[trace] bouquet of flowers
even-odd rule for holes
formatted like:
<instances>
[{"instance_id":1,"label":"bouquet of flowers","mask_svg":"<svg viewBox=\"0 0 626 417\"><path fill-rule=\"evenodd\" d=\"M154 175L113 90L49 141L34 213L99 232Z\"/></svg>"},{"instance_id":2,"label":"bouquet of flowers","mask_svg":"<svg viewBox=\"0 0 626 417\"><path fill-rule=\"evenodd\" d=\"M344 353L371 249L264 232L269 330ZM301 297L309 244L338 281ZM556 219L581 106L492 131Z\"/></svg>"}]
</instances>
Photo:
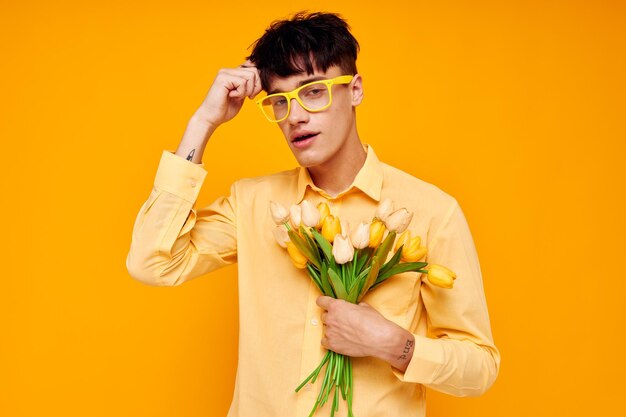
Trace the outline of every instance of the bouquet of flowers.
<instances>
[{"instance_id":1,"label":"bouquet of flowers","mask_svg":"<svg viewBox=\"0 0 626 417\"><path fill-rule=\"evenodd\" d=\"M358 304L367 293L395 274L411 271L427 274L427 278L432 284L445 288L452 288L456 274L445 266L432 264L427 269L428 262L417 262L427 254L427 247L421 245L421 238L410 233L407 229L413 215L404 208L393 211L393 201L385 198L379 205L371 222L362 221L351 233L348 223L330 213L328 205L323 202L315 206L307 200L292 206L288 210L277 202L270 202L270 211L277 226L274 230L274 235L279 245L286 249L295 267L307 270L309 276L323 295ZM325 364L325 373L320 391L310 416L326 402L334 388L331 416L338 410L340 392L348 407L348 417L352 417L353 389L351 357L328 350L318 367L295 389L296 393L308 382L314 383ZM393 248L393 255L387 260Z\"/></svg>"}]
</instances>

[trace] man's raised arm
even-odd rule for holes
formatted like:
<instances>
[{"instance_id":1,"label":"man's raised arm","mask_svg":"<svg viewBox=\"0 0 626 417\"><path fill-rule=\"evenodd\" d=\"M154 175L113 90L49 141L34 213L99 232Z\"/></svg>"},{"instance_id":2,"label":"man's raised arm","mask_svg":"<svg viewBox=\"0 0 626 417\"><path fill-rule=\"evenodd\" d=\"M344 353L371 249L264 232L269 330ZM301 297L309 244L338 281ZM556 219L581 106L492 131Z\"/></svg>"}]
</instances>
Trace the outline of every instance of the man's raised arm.
<instances>
[{"instance_id":1,"label":"man's raised arm","mask_svg":"<svg viewBox=\"0 0 626 417\"><path fill-rule=\"evenodd\" d=\"M151 193L140 209L134 224L130 249L126 259L126 267L133 278L150 285L161 286L174 286L236 261L237 254L236 227L237 211L236 207L237 195L236 183L232 185L230 195L226 197L220 197L207 207L198 210L194 208L198 195L207 173L201 161L204 150L209 139L218 126L232 119L239 111L246 97L252 98L260 92L261 86L258 71L248 61L245 66L220 70L202 104L190 119L181 143L175 153L168 150L163 151Z\"/></svg>"}]
</instances>

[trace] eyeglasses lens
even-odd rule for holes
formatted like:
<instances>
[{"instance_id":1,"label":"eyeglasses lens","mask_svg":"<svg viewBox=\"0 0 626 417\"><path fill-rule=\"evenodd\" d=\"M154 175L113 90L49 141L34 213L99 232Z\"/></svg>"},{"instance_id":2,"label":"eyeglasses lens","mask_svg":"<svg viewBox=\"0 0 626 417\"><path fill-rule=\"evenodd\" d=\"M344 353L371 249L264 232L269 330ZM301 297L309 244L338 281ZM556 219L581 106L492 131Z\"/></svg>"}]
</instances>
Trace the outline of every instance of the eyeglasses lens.
<instances>
[{"instance_id":1,"label":"eyeglasses lens","mask_svg":"<svg viewBox=\"0 0 626 417\"><path fill-rule=\"evenodd\" d=\"M328 86L323 83L316 83L305 87L299 91L298 96L300 99L306 110L313 111L319 110L328 105L330 96ZM289 107L286 96L275 96L267 98L262 101L262 107L264 112L269 119L275 121L284 118L287 114L287 112Z\"/></svg>"}]
</instances>

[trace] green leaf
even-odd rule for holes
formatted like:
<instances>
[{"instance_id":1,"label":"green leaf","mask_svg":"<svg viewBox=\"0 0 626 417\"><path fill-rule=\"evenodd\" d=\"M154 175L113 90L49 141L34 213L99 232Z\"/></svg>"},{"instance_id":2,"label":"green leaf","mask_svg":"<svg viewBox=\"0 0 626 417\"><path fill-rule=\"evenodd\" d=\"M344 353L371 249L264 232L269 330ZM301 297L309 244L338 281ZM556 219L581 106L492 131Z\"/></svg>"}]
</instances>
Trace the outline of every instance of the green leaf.
<instances>
[{"instance_id":1,"label":"green leaf","mask_svg":"<svg viewBox=\"0 0 626 417\"><path fill-rule=\"evenodd\" d=\"M371 269L368 274L366 279L364 280L364 284L358 295L357 301L360 301L363 297L369 290L372 285L376 282L379 270L380 262L379 264L379 259L377 256L373 256L371 264Z\"/></svg>"},{"instance_id":2,"label":"green leaf","mask_svg":"<svg viewBox=\"0 0 626 417\"><path fill-rule=\"evenodd\" d=\"M355 279L352 283L350 287L349 292L350 292L356 287L357 287L359 283L362 283L363 279L366 277L369 272L371 268L371 266L369 266L363 270Z\"/></svg>"},{"instance_id":3,"label":"green leaf","mask_svg":"<svg viewBox=\"0 0 626 417\"><path fill-rule=\"evenodd\" d=\"M396 235L396 231L390 231L380 246L376 250L373 257L377 257L381 262L385 262L389 252L391 249L395 240Z\"/></svg>"},{"instance_id":4,"label":"green leaf","mask_svg":"<svg viewBox=\"0 0 626 417\"><path fill-rule=\"evenodd\" d=\"M318 248L314 240L308 235L306 231L302 225L300 225L301 234L305 237L304 238L310 247L312 251L312 255L314 256L319 266L321 263L321 259L320 257Z\"/></svg>"},{"instance_id":5,"label":"green leaf","mask_svg":"<svg viewBox=\"0 0 626 417\"><path fill-rule=\"evenodd\" d=\"M408 262L406 263L401 263L391 268L383 274L380 274L372 287L373 288L381 283L388 278L392 276L400 273L419 270L421 268L429 264L425 262Z\"/></svg>"},{"instance_id":6,"label":"green leaf","mask_svg":"<svg viewBox=\"0 0 626 417\"><path fill-rule=\"evenodd\" d=\"M322 250L329 264L332 257L332 246L325 237L318 232L314 229L312 229L312 233L314 238L318 243Z\"/></svg>"},{"instance_id":7,"label":"green leaf","mask_svg":"<svg viewBox=\"0 0 626 417\"><path fill-rule=\"evenodd\" d=\"M298 250L313 264L319 269L321 266L319 262L317 261L317 257L313 254L312 249L306 241L299 235L295 231L291 230L287 232L291 240Z\"/></svg>"},{"instance_id":8,"label":"green leaf","mask_svg":"<svg viewBox=\"0 0 626 417\"><path fill-rule=\"evenodd\" d=\"M362 287L362 285L358 285L363 283L363 281L355 281L351 287L348 293L347 301L352 302L350 303L355 303L358 298L358 296Z\"/></svg>"},{"instance_id":9,"label":"green leaf","mask_svg":"<svg viewBox=\"0 0 626 417\"><path fill-rule=\"evenodd\" d=\"M356 270L359 274L361 271L371 258L371 257L373 253L374 249L368 247L361 250L360 256L356 267Z\"/></svg>"},{"instance_id":10,"label":"green leaf","mask_svg":"<svg viewBox=\"0 0 626 417\"><path fill-rule=\"evenodd\" d=\"M402 249L404 245L402 245L390 260L381 267L379 272L379 276L384 273L392 267L399 263L401 255Z\"/></svg>"},{"instance_id":11,"label":"green leaf","mask_svg":"<svg viewBox=\"0 0 626 417\"><path fill-rule=\"evenodd\" d=\"M328 266L323 260L322 265L322 267L320 271L320 279L323 290L322 292L323 294L331 297L336 298L336 296L333 290L329 281L328 272Z\"/></svg>"},{"instance_id":12,"label":"green leaf","mask_svg":"<svg viewBox=\"0 0 626 417\"><path fill-rule=\"evenodd\" d=\"M330 279L330 282L336 294L338 299L348 300L348 295L342 282L339 276L334 270L329 268L328 271L328 275Z\"/></svg>"},{"instance_id":13,"label":"green leaf","mask_svg":"<svg viewBox=\"0 0 626 417\"><path fill-rule=\"evenodd\" d=\"M320 291L320 292L324 293L324 292L318 272L314 269L315 268L308 263L306 264L310 276Z\"/></svg>"}]
</instances>

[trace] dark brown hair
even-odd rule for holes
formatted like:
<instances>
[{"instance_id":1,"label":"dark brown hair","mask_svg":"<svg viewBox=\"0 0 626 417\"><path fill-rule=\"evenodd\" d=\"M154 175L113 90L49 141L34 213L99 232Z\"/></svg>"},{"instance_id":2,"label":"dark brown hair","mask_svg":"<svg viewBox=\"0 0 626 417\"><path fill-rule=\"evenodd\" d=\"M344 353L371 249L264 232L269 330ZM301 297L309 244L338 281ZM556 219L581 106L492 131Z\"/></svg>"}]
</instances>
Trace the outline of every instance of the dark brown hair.
<instances>
[{"instance_id":1,"label":"dark brown hair","mask_svg":"<svg viewBox=\"0 0 626 417\"><path fill-rule=\"evenodd\" d=\"M251 55L246 58L255 64L259 71L263 90L268 91L270 80L272 76L284 77L304 72L308 74L313 74L315 68L321 71L325 71L331 66L336 65L340 67L345 74L357 74L356 60L360 45L350 32L350 26L338 14L321 12L310 13L302 11L297 13L289 19L274 21L260 38L251 45L253 49Z\"/></svg>"}]
</instances>

